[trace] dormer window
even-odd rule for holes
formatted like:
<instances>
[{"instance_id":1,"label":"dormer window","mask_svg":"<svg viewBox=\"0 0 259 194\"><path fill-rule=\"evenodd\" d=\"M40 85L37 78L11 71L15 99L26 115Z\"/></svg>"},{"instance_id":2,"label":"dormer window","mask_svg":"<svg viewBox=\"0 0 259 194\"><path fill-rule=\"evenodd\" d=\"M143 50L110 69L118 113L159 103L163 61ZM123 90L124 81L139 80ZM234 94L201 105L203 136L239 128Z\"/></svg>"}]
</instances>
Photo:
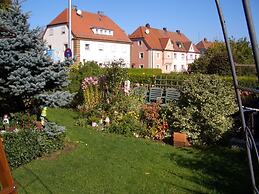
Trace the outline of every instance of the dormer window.
<instances>
[{"instance_id":1,"label":"dormer window","mask_svg":"<svg viewBox=\"0 0 259 194\"><path fill-rule=\"evenodd\" d=\"M182 46L181 42L177 41L176 43L179 48L182 48Z\"/></svg>"},{"instance_id":2,"label":"dormer window","mask_svg":"<svg viewBox=\"0 0 259 194\"><path fill-rule=\"evenodd\" d=\"M113 36L113 30L106 29L94 27L93 29L92 27L92 30L94 34L103 35Z\"/></svg>"}]
</instances>

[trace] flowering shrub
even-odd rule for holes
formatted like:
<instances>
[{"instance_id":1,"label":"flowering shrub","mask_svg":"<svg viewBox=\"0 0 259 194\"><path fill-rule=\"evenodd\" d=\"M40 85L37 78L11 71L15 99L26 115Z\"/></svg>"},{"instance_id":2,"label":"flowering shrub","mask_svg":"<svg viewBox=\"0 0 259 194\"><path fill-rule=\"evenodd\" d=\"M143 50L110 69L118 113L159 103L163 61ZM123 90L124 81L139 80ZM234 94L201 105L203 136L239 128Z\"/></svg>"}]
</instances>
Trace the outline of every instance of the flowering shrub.
<instances>
[{"instance_id":1,"label":"flowering shrub","mask_svg":"<svg viewBox=\"0 0 259 194\"><path fill-rule=\"evenodd\" d=\"M148 129L149 129L151 134L150 135L153 139L157 140L161 140L164 139L168 131L168 124L166 120L165 115L162 114L160 104L158 103L154 103L150 104L144 104L142 107L141 114L141 118L142 122L146 124Z\"/></svg>"},{"instance_id":2,"label":"flowering shrub","mask_svg":"<svg viewBox=\"0 0 259 194\"><path fill-rule=\"evenodd\" d=\"M99 79L96 77L85 77L82 82L81 87L83 91L84 101L85 108L88 109L92 108L98 104L100 100L101 94L100 96L99 83Z\"/></svg>"}]
</instances>

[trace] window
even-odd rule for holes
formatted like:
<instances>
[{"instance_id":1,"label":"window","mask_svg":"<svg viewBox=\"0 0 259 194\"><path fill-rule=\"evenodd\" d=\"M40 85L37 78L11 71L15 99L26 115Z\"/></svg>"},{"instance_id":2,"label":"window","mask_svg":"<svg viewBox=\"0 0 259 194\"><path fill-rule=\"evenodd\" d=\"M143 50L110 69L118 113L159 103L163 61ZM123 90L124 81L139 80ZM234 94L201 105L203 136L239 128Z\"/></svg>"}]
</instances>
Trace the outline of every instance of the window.
<instances>
[{"instance_id":1,"label":"window","mask_svg":"<svg viewBox=\"0 0 259 194\"><path fill-rule=\"evenodd\" d=\"M174 59L177 59L177 53L174 53Z\"/></svg>"},{"instance_id":2,"label":"window","mask_svg":"<svg viewBox=\"0 0 259 194\"><path fill-rule=\"evenodd\" d=\"M138 41L138 46L141 46L142 45L142 41L140 41L142 40Z\"/></svg>"},{"instance_id":3,"label":"window","mask_svg":"<svg viewBox=\"0 0 259 194\"><path fill-rule=\"evenodd\" d=\"M191 53L190 55L190 59L193 59L193 55Z\"/></svg>"},{"instance_id":4,"label":"window","mask_svg":"<svg viewBox=\"0 0 259 194\"><path fill-rule=\"evenodd\" d=\"M174 66L174 70L177 70L177 66L175 64Z\"/></svg>"},{"instance_id":5,"label":"window","mask_svg":"<svg viewBox=\"0 0 259 194\"><path fill-rule=\"evenodd\" d=\"M168 70L168 65L166 65L166 70Z\"/></svg>"},{"instance_id":6,"label":"window","mask_svg":"<svg viewBox=\"0 0 259 194\"><path fill-rule=\"evenodd\" d=\"M160 53L156 53L156 58L159 59L160 57Z\"/></svg>"},{"instance_id":7,"label":"window","mask_svg":"<svg viewBox=\"0 0 259 194\"><path fill-rule=\"evenodd\" d=\"M89 44L85 44L85 50L89 50L90 49L90 45Z\"/></svg>"},{"instance_id":8,"label":"window","mask_svg":"<svg viewBox=\"0 0 259 194\"><path fill-rule=\"evenodd\" d=\"M181 65L181 69L184 70L184 65Z\"/></svg>"},{"instance_id":9,"label":"window","mask_svg":"<svg viewBox=\"0 0 259 194\"><path fill-rule=\"evenodd\" d=\"M104 48L103 44L99 44L98 46L98 50L101 51L105 50L104 49L103 46Z\"/></svg>"},{"instance_id":10,"label":"window","mask_svg":"<svg viewBox=\"0 0 259 194\"><path fill-rule=\"evenodd\" d=\"M156 67L159 68L160 68L160 64L157 64Z\"/></svg>"},{"instance_id":11,"label":"window","mask_svg":"<svg viewBox=\"0 0 259 194\"><path fill-rule=\"evenodd\" d=\"M171 58L171 54L169 53L167 53L167 58Z\"/></svg>"},{"instance_id":12,"label":"window","mask_svg":"<svg viewBox=\"0 0 259 194\"><path fill-rule=\"evenodd\" d=\"M65 27L62 27L61 30L61 34L65 34Z\"/></svg>"},{"instance_id":13,"label":"window","mask_svg":"<svg viewBox=\"0 0 259 194\"><path fill-rule=\"evenodd\" d=\"M181 56L182 61L183 59L184 61L185 56L183 53Z\"/></svg>"},{"instance_id":14,"label":"window","mask_svg":"<svg viewBox=\"0 0 259 194\"><path fill-rule=\"evenodd\" d=\"M52 50L52 45L48 45L48 50Z\"/></svg>"},{"instance_id":15,"label":"window","mask_svg":"<svg viewBox=\"0 0 259 194\"><path fill-rule=\"evenodd\" d=\"M198 55L195 55L195 59L199 58L198 57Z\"/></svg>"},{"instance_id":16,"label":"window","mask_svg":"<svg viewBox=\"0 0 259 194\"><path fill-rule=\"evenodd\" d=\"M140 53L139 54L139 58L143 59L144 57L144 53L142 52Z\"/></svg>"},{"instance_id":17,"label":"window","mask_svg":"<svg viewBox=\"0 0 259 194\"><path fill-rule=\"evenodd\" d=\"M138 67L143 68L144 68L144 65L142 64Z\"/></svg>"},{"instance_id":18,"label":"window","mask_svg":"<svg viewBox=\"0 0 259 194\"><path fill-rule=\"evenodd\" d=\"M49 36L53 36L54 35L54 31L51 27L51 29L49 29Z\"/></svg>"}]
</instances>

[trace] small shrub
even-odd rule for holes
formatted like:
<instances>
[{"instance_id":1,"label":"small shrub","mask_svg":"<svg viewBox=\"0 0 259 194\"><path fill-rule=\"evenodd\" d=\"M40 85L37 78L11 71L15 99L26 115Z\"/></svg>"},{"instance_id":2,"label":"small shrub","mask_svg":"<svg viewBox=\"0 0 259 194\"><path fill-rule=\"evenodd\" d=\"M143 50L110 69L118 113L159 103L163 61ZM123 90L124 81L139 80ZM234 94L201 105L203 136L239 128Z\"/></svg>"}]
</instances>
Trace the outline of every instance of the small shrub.
<instances>
[{"instance_id":1,"label":"small shrub","mask_svg":"<svg viewBox=\"0 0 259 194\"><path fill-rule=\"evenodd\" d=\"M175 131L184 131L188 133L190 139L193 144L213 144L218 142L222 137L224 133L231 129L233 122L233 118L231 117L237 110L237 106L235 102L235 95L234 91L229 82L223 81L220 77L216 76L211 76L199 74L193 76L183 84L181 92L181 96L179 102L172 106L173 112L172 111L173 121L173 127Z\"/></svg>"},{"instance_id":2,"label":"small shrub","mask_svg":"<svg viewBox=\"0 0 259 194\"><path fill-rule=\"evenodd\" d=\"M137 119L132 116L128 115L126 115L117 121L113 121L111 125L107 127L107 129L106 130L111 133L121 134L125 136L130 136L145 137L147 132L145 126Z\"/></svg>"},{"instance_id":3,"label":"small shrub","mask_svg":"<svg viewBox=\"0 0 259 194\"><path fill-rule=\"evenodd\" d=\"M17 132L5 132L0 134L4 139L5 150L7 155L7 157L11 167L18 167L31 161L38 157L39 157L45 154L50 153L56 150L63 148L64 144L65 135L64 131L64 127L59 126L54 123L47 122L44 130L28 129L24 129Z\"/></svg>"}]
</instances>

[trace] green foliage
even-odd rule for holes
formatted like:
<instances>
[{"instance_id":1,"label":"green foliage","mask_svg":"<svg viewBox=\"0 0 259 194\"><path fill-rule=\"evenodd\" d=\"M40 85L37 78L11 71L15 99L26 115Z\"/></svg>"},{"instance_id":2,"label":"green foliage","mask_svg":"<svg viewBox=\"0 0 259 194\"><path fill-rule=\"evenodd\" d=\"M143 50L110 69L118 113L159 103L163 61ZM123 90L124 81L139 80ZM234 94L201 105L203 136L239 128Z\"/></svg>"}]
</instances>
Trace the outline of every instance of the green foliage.
<instances>
[{"instance_id":1,"label":"green foliage","mask_svg":"<svg viewBox=\"0 0 259 194\"><path fill-rule=\"evenodd\" d=\"M63 148L65 135L64 131L64 127L60 127L53 123L47 123L45 129L43 130L27 129L21 130L17 132L9 132L1 133L1 135L4 139L5 143L5 149L7 156L9 162L11 167L18 167L24 164L28 163L34 159L48 153L50 153L56 150Z\"/></svg>"},{"instance_id":2,"label":"green foliage","mask_svg":"<svg viewBox=\"0 0 259 194\"><path fill-rule=\"evenodd\" d=\"M127 69L128 75L130 76L134 75L132 76L137 75L150 75L155 76L160 75L162 74L162 70L160 69L154 69L144 68L146 69L142 68L129 68L131 69Z\"/></svg>"},{"instance_id":3,"label":"green foliage","mask_svg":"<svg viewBox=\"0 0 259 194\"><path fill-rule=\"evenodd\" d=\"M233 122L232 116L237 110L237 106L235 102L235 98L234 91L230 84L230 83L223 81L220 77L212 75L213 76L198 74L185 81L182 87L181 92L181 96L178 104L173 105L173 109L172 114L174 120L173 125L174 130L181 131L185 131L189 135L190 139L193 144L208 144L206 145L217 143L222 137L224 133L231 129Z\"/></svg>"},{"instance_id":4,"label":"green foliage","mask_svg":"<svg viewBox=\"0 0 259 194\"><path fill-rule=\"evenodd\" d=\"M111 122L113 123L109 126L108 126L106 130L111 133L122 134L120 135L129 136L145 137L148 132L144 125L137 119L134 116L130 115L125 115L117 121Z\"/></svg>"},{"instance_id":5,"label":"green foliage","mask_svg":"<svg viewBox=\"0 0 259 194\"><path fill-rule=\"evenodd\" d=\"M53 62L47 54L45 46L40 34L40 29L36 29L30 30L28 22L28 14L22 13L21 7L18 3L14 3L6 11L0 10L0 26L2 26L8 30L8 32L0 32L1 39L0 40L0 96L0 104L1 108L8 112L15 110L25 109L25 105L24 101L30 99L34 99L37 95L54 93L68 84L67 79L68 67L71 63L71 61L67 61L54 64Z\"/></svg>"},{"instance_id":6,"label":"green foliage","mask_svg":"<svg viewBox=\"0 0 259 194\"><path fill-rule=\"evenodd\" d=\"M73 93L78 92L81 88L81 84L82 82L85 77L93 76L97 76L98 77L103 74L104 70L95 62L91 61L92 62L87 62L83 64L82 63L76 64L72 64L74 65L70 66L69 77L70 82L68 86L68 90Z\"/></svg>"},{"instance_id":7,"label":"green foliage","mask_svg":"<svg viewBox=\"0 0 259 194\"><path fill-rule=\"evenodd\" d=\"M125 95L125 93L123 90L124 81L126 81L128 77L127 74L127 70L122 66L125 65L121 62L114 62L110 64L108 68L106 68L104 74L101 78L100 83L101 91L103 92L102 99L103 106L104 110L107 110L119 101L121 100L119 99Z\"/></svg>"},{"instance_id":8,"label":"green foliage","mask_svg":"<svg viewBox=\"0 0 259 194\"><path fill-rule=\"evenodd\" d=\"M230 75L230 67L227 52L225 45L225 43L221 42L215 42L212 47L209 48L205 53L205 55L194 61L195 62L190 65L191 72L206 73L211 74L226 75ZM234 59L234 62L238 64L253 64L254 62L253 58L252 49L250 43L246 38L242 38L238 40L236 40L232 38L231 40L230 38L231 47ZM249 72L242 71L237 71L241 75L246 74Z\"/></svg>"},{"instance_id":9,"label":"green foliage","mask_svg":"<svg viewBox=\"0 0 259 194\"><path fill-rule=\"evenodd\" d=\"M209 62L207 72L209 74L226 75L231 75L231 69L229 64L229 60L227 54L225 53L218 53L214 55Z\"/></svg>"},{"instance_id":10,"label":"green foliage","mask_svg":"<svg viewBox=\"0 0 259 194\"><path fill-rule=\"evenodd\" d=\"M8 9L6 8L10 7L11 3L12 5L12 0L1 0L0 3L0 9Z\"/></svg>"},{"instance_id":11,"label":"green foliage","mask_svg":"<svg viewBox=\"0 0 259 194\"><path fill-rule=\"evenodd\" d=\"M104 70L95 62L91 61L92 62L87 62L83 64L82 63L76 64L72 64L74 65L70 66L69 76L69 80L70 82L67 88L70 92L75 93L76 93L72 102L72 106L75 107L79 105L82 105L84 101L84 95L82 90L81 85L82 82L85 77L94 76L98 77L103 74Z\"/></svg>"}]
</instances>

